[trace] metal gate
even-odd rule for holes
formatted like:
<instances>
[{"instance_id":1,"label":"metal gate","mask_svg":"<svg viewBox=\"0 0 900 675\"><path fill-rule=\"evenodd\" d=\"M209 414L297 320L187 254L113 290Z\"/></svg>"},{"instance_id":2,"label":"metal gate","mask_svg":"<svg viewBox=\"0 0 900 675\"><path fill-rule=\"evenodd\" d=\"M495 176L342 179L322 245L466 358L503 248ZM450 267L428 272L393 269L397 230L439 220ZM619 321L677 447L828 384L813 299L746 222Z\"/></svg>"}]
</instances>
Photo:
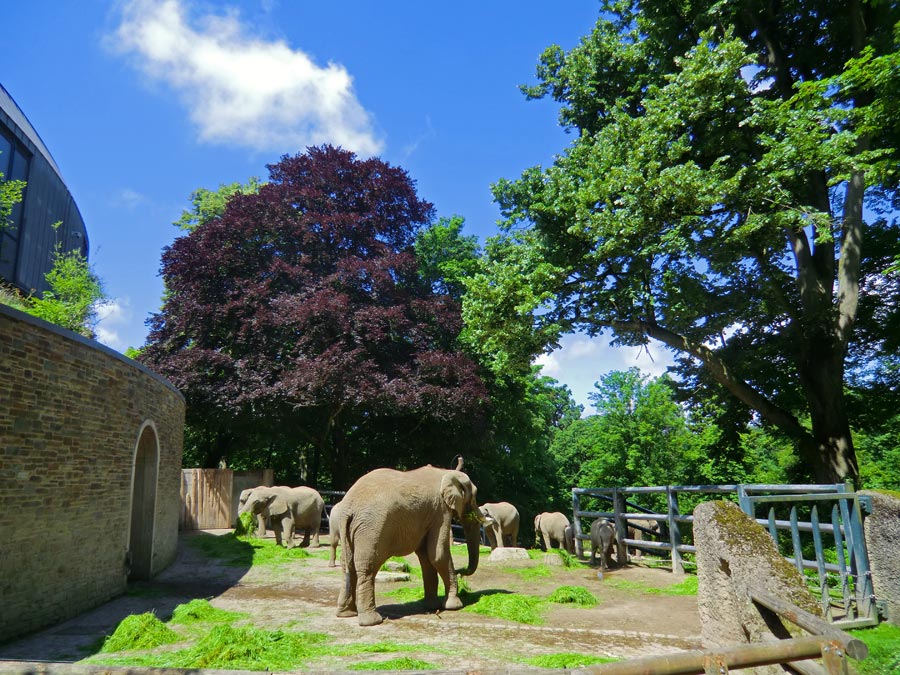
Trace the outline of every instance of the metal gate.
<instances>
[{"instance_id":1,"label":"metal gate","mask_svg":"<svg viewBox=\"0 0 900 675\"><path fill-rule=\"evenodd\" d=\"M738 499L742 510L767 528L779 549L813 585L818 593L822 610L827 619L845 628L875 625L879 622L863 528L863 511L871 513L871 499L849 490L845 484L815 486L808 485L792 487L788 485L738 485ZM767 508L764 518L757 518L757 507Z\"/></svg>"}]
</instances>

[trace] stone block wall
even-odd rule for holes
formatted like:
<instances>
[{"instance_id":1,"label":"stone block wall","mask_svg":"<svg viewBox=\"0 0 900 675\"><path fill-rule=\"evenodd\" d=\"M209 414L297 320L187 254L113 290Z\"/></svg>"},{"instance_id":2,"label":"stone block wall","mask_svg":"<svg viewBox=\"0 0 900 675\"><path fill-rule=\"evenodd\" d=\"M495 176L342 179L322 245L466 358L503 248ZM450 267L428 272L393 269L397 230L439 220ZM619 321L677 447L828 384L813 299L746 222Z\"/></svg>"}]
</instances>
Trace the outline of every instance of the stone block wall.
<instances>
[{"instance_id":1,"label":"stone block wall","mask_svg":"<svg viewBox=\"0 0 900 675\"><path fill-rule=\"evenodd\" d=\"M172 385L151 371L98 343L12 309L0 305L0 494L4 506L0 513L0 642L61 622L124 592L129 575L152 576L173 562L177 548L184 413L184 399Z\"/></svg>"}]
</instances>

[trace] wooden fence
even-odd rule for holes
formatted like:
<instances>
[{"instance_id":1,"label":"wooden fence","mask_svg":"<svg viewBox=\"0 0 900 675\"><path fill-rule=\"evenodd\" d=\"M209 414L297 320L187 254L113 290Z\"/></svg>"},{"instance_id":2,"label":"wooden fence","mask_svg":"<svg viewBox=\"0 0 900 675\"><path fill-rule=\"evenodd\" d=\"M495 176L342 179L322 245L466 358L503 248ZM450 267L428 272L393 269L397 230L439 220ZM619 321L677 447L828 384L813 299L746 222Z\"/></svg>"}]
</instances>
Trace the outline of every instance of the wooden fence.
<instances>
[{"instance_id":1,"label":"wooden fence","mask_svg":"<svg viewBox=\"0 0 900 675\"><path fill-rule=\"evenodd\" d=\"M230 469L182 469L181 496L182 508L179 523L180 530L225 529L233 527L237 515L238 497L241 491L246 488L273 484L273 469L234 472Z\"/></svg>"}]
</instances>

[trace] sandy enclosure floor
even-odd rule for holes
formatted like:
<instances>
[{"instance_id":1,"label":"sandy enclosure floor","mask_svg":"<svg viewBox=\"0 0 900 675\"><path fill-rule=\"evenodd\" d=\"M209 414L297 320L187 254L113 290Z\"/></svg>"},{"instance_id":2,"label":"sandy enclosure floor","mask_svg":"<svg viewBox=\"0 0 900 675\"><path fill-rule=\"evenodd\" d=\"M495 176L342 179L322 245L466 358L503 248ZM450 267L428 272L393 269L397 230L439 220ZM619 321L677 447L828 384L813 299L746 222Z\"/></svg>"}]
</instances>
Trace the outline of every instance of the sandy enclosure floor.
<instances>
[{"instance_id":1,"label":"sandy enclosure floor","mask_svg":"<svg viewBox=\"0 0 900 675\"><path fill-rule=\"evenodd\" d=\"M355 618L337 618L334 611L342 578L340 567L330 568L325 558L313 557L276 565L259 565L249 569L232 567L210 558L188 542L193 537L225 534L227 530L181 534L176 562L141 589L140 594L126 594L80 616L30 636L0 646L0 660L51 661L78 662L127 615L153 611L165 622L175 606L196 598L207 598L214 607L247 613L245 621L260 628L314 631L332 636L334 644L391 642L421 646L421 650L400 655L432 663L443 669L481 670L521 666L518 659L553 653L575 653L626 658L670 653L700 647L700 625L695 596L664 596L616 585L618 579L663 589L679 580L666 570L636 564L611 570L599 581L595 569L552 566L552 575L537 577L516 573L517 568L540 565L542 560L490 563L484 555L475 574L467 578L471 592L516 592L545 597L563 585L587 587L601 602L591 609L552 605L542 626L530 626L464 611L428 613L419 603L401 603L384 594L401 586L420 587L421 581L414 576L409 583L377 583L376 602L385 622L377 627L359 627ZM354 660L336 657L332 662L316 662L315 669L346 669ZM466 565L465 546L453 547L457 568ZM399 654L371 654L353 657L355 661L393 658ZM320 551L326 551L327 536L323 536Z\"/></svg>"}]
</instances>

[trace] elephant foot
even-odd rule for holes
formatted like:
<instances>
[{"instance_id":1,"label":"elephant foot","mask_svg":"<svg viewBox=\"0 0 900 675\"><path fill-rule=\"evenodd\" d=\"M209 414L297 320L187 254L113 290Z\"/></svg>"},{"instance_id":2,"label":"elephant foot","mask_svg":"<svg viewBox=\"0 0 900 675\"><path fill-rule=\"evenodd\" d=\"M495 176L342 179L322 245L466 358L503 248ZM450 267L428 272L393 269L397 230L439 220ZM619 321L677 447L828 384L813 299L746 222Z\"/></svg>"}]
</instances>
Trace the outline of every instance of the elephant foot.
<instances>
[{"instance_id":1,"label":"elephant foot","mask_svg":"<svg viewBox=\"0 0 900 675\"><path fill-rule=\"evenodd\" d=\"M360 626L369 626L378 625L383 622L383 618L377 611L372 611L370 612L366 612L359 614L359 620L358 622Z\"/></svg>"},{"instance_id":2,"label":"elephant foot","mask_svg":"<svg viewBox=\"0 0 900 675\"><path fill-rule=\"evenodd\" d=\"M458 610L463 607L463 603L458 596L452 596L446 598L444 609L447 610Z\"/></svg>"},{"instance_id":3,"label":"elephant foot","mask_svg":"<svg viewBox=\"0 0 900 675\"><path fill-rule=\"evenodd\" d=\"M340 618L345 618L357 616L357 611L353 609L342 609L337 612L336 616Z\"/></svg>"}]
</instances>

